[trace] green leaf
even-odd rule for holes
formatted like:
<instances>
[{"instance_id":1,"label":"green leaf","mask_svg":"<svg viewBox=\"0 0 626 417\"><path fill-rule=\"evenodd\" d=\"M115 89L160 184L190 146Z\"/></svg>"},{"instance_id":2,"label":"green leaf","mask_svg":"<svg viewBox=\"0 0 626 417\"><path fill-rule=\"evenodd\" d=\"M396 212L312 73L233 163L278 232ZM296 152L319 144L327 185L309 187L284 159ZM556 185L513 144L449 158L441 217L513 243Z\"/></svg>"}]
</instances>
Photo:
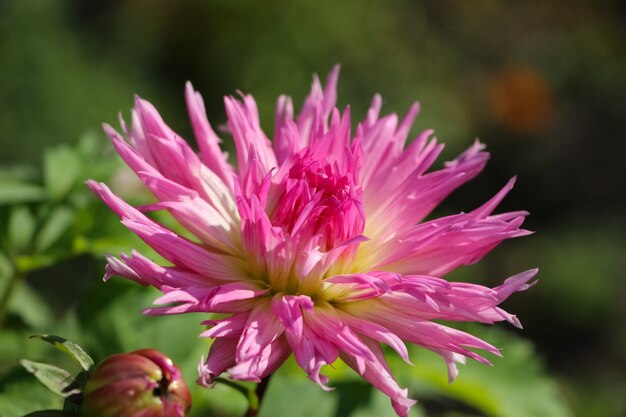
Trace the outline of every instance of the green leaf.
<instances>
[{"instance_id":1,"label":"green leaf","mask_svg":"<svg viewBox=\"0 0 626 417\"><path fill-rule=\"evenodd\" d=\"M397 417L391 405L389 398L352 373L351 380L338 383L331 379L330 385L335 387L335 391L327 392L308 379L303 371L294 374L288 369L291 365L284 369L281 369L272 377L266 395L260 408L259 417L279 416L324 417ZM423 417L420 407L416 406L411 409L410 417ZM223 399L211 395L210 400L222 404ZM206 395L214 394L210 391Z\"/></svg>"},{"instance_id":2,"label":"green leaf","mask_svg":"<svg viewBox=\"0 0 626 417\"><path fill-rule=\"evenodd\" d=\"M44 200L46 196L45 190L41 187L33 183L11 179L3 179L0 183L0 204L18 204Z\"/></svg>"},{"instance_id":3,"label":"green leaf","mask_svg":"<svg viewBox=\"0 0 626 417\"><path fill-rule=\"evenodd\" d=\"M23 272L27 272L43 268L49 266L53 265L57 260L57 258L51 255L47 254L38 254L40 255L24 256L18 256L15 260L15 264L18 271Z\"/></svg>"},{"instance_id":4,"label":"green leaf","mask_svg":"<svg viewBox=\"0 0 626 417\"><path fill-rule=\"evenodd\" d=\"M0 180L2 181L16 179L26 181L32 181L38 178L37 172L38 171L31 166L25 165L13 165L9 166L4 166L0 167Z\"/></svg>"},{"instance_id":5,"label":"green leaf","mask_svg":"<svg viewBox=\"0 0 626 417\"><path fill-rule=\"evenodd\" d=\"M14 266L9 257L4 253L0 251L0 282L2 282L4 278L9 277L14 271ZM0 290L4 292L4 286L0 284Z\"/></svg>"},{"instance_id":6,"label":"green leaf","mask_svg":"<svg viewBox=\"0 0 626 417\"><path fill-rule=\"evenodd\" d=\"M296 375L286 375L279 372L270 382L266 396L260 409L259 417L280 416L319 417L332 417L338 407L339 400L338 395L326 392L306 378L304 374ZM297 401L293 400L297 397Z\"/></svg>"},{"instance_id":7,"label":"green leaf","mask_svg":"<svg viewBox=\"0 0 626 417\"><path fill-rule=\"evenodd\" d=\"M27 207L21 206L17 206L11 210L8 222L8 234L9 240L14 248L19 251L23 251L28 248L29 245L32 240L36 226L36 221L34 217Z\"/></svg>"},{"instance_id":8,"label":"green leaf","mask_svg":"<svg viewBox=\"0 0 626 417\"><path fill-rule=\"evenodd\" d=\"M94 363L93 359L79 346L68 340L59 336L43 334L39 334L35 335L32 335L31 338L36 338L47 342L53 345L58 349L66 354L78 363L84 370L88 371L93 367Z\"/></svg>"},{"instance_id":9,"label":"green leaf","mask_svg":"<svg viewBox=\"0 0 626 417\"><path fill-rule=\"evenodd\" d=\"M377 389L373 389L367 404L357 408L350 415L350 417L395 417L397 416L393 409L389 398ZM419 403L411 408L410 417L426 417L426 415L421 408ZM343 416L339 412L339 408L334 416ZM366 381L361 383L367 385Z\"/></svg>"},{"instance_id":10,"label":"green leaf","mask_svg":"<svg viewBox=\"0 0 626 417\"><path fill-rule=\"evenodd\" d=\"M504 357L488 357L494 363L493 368L469 359L465 366L459 366L460 375L453 383L449 383L443 359L431 352L414 346L410 347L411 360L415 363L414 367L407 366L396 356L389 354L390 364L402 385L408 385L413 396L425 404L430 400L440 403L442 397L457 401L489 417L573 417L571 412L560 397L555 383L545 372L532 346L529 342L497 328L487 328L483 326L467 326L469 332L501 348Z\"/></svg>"},{"instance_id":11,"label":"green leaf","mask_svg":"<svg viewBox=\"0 0 626 417\"><path fill-rule=\"evenodd\" d=\"M44 178L46 188L53 199L59 200L66 196L72 187L77 182L81 168L81 162L79 157L72 148L65 146L60 146L46 151L44 155Z\"/></svg>"},{"instance_id":12,"label":"green leaf","mask_svg":"<svg viewBox=\"0 0 626 417\"><path fill-rule=\"evenodd\" d=\"M93 294L89 291L81 301L78 311L78 318L83 330L83 343L95 357L104 357L122 351L131 351L149 346L165 353L176 361L189 358L189 354L199 345L204 343L196 337L203 327L198 324L203 318L194 315L149 317L141 314L141 309L149 307L160 294L157 290L145 288L115 278L105 284L98 280L94 280ZM197 357L192 357L194 368L197 367Z\"/></svg>"},{"instance_id":13,"label":"green leaf","mask_svg":"<svg viewBox=\"0 0 626 417\"><path fill-rule=\"evenodd\" d=\"M50 307L43 296L32 287L28 280L24 280L21 284L17 286L11 298L9 306L11 312L16 315L22 318L25 323L34 328L44 328L49 326L53 323L54 315Z\"/></svg>"},{"instance_id":14,"label":"green leaf","mask_svg":"<svg viewBox=\"0 0 626 417\"><path fill-rule=\"evenodd\" d=\"M56 394L65 397L81 392L76 386L73 377L68 371L53 365L21 359L20 362L27 371L35 375L38 380L51 391Z\"/></svg>"},{"instance_id":15,"label":"green leaf","mask_svg":"<svg viewBox=\"0 0 626 417\"><path fill-rule=\"evenodd\" d=\"M45 251L60 239L63 234L70 226L72 222L74 211L69 208L64 206L60 206L55 208L47 219L44 225L36 237L35 246L38 251Z\"/></svg>"},{"instance_id":16,"label":"green leaf","mask_svg":"<svg viewBox=\"0 0 626 417\"><path fill-rule=\"evenodd\" d=\"M30 375L25 372L20 368L14 368L13 372L8 376L4 377L0 381L0 416L5 417L19 417L38 410L60 409L63 404L63 399L51 392Z\"/></svg>"},{"instance_id":17,"label":"green leaf","mask_svg":"<svg viewBox=\"0 0 626 417\"><path fill-rule=\"evenodd\" d=\"M99 135L97 135L93 132L87 132L82 135L76 145L76 150L78 154L82 157L93 157L97 155L100 148L101 141L99 139Z\"/></svg>"}]
</instances>

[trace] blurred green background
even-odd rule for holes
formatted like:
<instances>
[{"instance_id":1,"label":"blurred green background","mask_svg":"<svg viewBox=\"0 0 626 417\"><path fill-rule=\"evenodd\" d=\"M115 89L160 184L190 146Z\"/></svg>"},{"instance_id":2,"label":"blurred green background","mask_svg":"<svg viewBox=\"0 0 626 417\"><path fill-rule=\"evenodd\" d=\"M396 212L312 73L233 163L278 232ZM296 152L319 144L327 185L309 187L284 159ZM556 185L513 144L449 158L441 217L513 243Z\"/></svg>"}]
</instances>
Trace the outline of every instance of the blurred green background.
<instances>
[{"instance_id":1,"label":"blurred green background","mask_svg":"<svg viewBox=\"0 0 626 417\"><path fill-rule=\"evenodd\" d=\"M209 118L216 126L226 120L221 97L239 90L255 95L267 133L273 131L272 116L276 97L284 92L301 104L314 72L324 77L334 63L341 63L339 106L351 105L355 121L363 116L374 92L384 95L384 111L403 113L412 101L419 100L423 110L412 133L432 127L447 146L444 156L448 160L478 137L488 145L493 157L485 172L446 201L439 213L471 210L500 188L512 174L519 176L517 185L500 209L526 209L532 213L526 224L536 235L505 243L478 265L455 272L449 277L494 285L503 278L538 265L540 284L527 292L515 295L504 306L518 315L526 327L522 332L503 325L471 327L471 331L504 348L504 360L496 359L494 368L468 362L455 384L447 385L443 362L425 352L413 350L414 369L391 361L394 372L420 402L414 416L581 417L626 416L626 279L626 237L624 169L626 114L626 3L619 1L546 0L539 2L436 0L257 1L129 0L0 0L0 295L15 283L7 310L0 312L0 417L11 417L60 404L16 365L17 358L63 362L47 345L26 338L32 333L57 333L81 343L95 358L148 346L162 350L180 362L190 383L195 380L195 367L209 342L197 339L204 316L145 318L138 313L154 299L154 292L117 280L102 284L103 252L117 253L136 246L145 250L85 188L85 178L105 179L134 202L148 201L118 161L99 127L103 121L116 125L119 110L127 117L135 93L153 102L171 126L185 137L191 138L183 98L183 83L189 79L205 98ZM389 402L341 366L331 371L337 390L324 394L291 363L273 381L261 416L393 416ZM246 402L226 386L209 391L194 388L194 416L231 416L241 414Z\"/></svg>"}]
</instances>

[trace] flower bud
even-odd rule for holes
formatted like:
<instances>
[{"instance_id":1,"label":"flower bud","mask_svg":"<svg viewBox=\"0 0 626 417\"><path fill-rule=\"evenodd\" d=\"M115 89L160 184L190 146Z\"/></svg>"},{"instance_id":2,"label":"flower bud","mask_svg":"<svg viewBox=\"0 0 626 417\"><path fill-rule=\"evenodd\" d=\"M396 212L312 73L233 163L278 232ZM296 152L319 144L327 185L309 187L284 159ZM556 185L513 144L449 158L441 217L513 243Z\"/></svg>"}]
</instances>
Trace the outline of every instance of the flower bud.
<instances>
[{"instance_id":1,"label":"flower bud","mask_svg":"<svg viewBox=\"0 0 626 417\"><path fill-rule=\"evenodd\" d=\"M125 354L118 354L110 356L98 365L85 387L82 409L84 417L183 417L188 414L191 404L191 397L188 389L177 366L166 356L162 353L151 349L144 349Z\"/></svg>"}]
</instances>

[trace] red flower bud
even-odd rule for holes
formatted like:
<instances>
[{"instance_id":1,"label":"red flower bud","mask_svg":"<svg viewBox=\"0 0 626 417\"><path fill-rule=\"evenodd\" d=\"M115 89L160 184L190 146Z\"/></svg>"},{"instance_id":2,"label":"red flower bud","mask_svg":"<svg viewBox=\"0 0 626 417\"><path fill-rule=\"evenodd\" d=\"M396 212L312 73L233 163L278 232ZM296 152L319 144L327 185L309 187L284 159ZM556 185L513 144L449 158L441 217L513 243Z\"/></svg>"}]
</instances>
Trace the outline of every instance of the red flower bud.
<instances>
[{"instance_id":1,"label":"red flower bud","mask_svg":"<svg viewBox=\"0 0 626 417\"><path fill-rule=\"evenodd\" d=\"M191 397L188 389L177 366L166 356L162 353L151 349L144 349L125 354L118 354L110 356L98 365L85 387L82 410L85 417L183 417L188 414L191 404Z\"/></svg>"}]
</instances>

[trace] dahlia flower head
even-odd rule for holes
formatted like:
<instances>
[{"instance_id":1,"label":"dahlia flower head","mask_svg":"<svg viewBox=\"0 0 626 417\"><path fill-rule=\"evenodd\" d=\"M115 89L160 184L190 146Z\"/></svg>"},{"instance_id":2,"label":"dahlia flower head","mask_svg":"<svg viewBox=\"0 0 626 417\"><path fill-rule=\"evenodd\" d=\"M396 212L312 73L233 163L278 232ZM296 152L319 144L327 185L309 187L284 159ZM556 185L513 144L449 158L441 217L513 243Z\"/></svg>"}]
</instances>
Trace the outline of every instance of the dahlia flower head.
<instances>
[{"instance_id":1,"label":"dahlia flower head","mask_svg":"<svg viewBox=\"0 0 626 417\"><path fill-rule=\"evenodd\" d=\"M428 171L443 149L428 129L407 144L408 133L420 109L415 102L401 120L394 114L380 117L382 98L376 94L364 120L352 132L349 107L342 114L335 106L339 66L332 69L323 88L317 76L297 117L290 98L280 95L276 107L273 141L262 130L253 96L226 97L227 132L233 137L237 162L233 166L220 148L221 141L207 119L202 97L188 84L184 93L199 152L173 131L149 102L136 97L130 128L120 119L123 136L106 124L104 128L117 151L156 198L156 204L134 208L101 183L89 181L88 185L121 218L121 222L172 264L163 267L136 252L108 258L105 280L116 274L164 293L144 314L219 313L224 318L202 322L208 328L200 336L214 339L207 357L199 363L199 383L209 387L222 372L234 380L259 381L273 373L291 354L310 379L326 390L331 389L322 368L340 359L388 397L398 416L406 417L415 401L395 382L381 345L387 345L410 364L406 341L442 355L451 381L458 375L457 366L468 358L489 364L475 349L501 355L498 348L472 335L441 324L438 320L492 323L505 320L519 327L518 319L497 306L514 292L528 288L536 270L530 270L506 279L502 285L493 288L441 278L457 267L476 263L503 240L531 233L520 228L528 212L491 213L514 185L514 177L491 199L473 211L424 221L446 196L481 172L489 156L478 141L441 169ZM178 234L144 214L156 210L167 210L182 227Z\"/></svg>"}]
</instances>

